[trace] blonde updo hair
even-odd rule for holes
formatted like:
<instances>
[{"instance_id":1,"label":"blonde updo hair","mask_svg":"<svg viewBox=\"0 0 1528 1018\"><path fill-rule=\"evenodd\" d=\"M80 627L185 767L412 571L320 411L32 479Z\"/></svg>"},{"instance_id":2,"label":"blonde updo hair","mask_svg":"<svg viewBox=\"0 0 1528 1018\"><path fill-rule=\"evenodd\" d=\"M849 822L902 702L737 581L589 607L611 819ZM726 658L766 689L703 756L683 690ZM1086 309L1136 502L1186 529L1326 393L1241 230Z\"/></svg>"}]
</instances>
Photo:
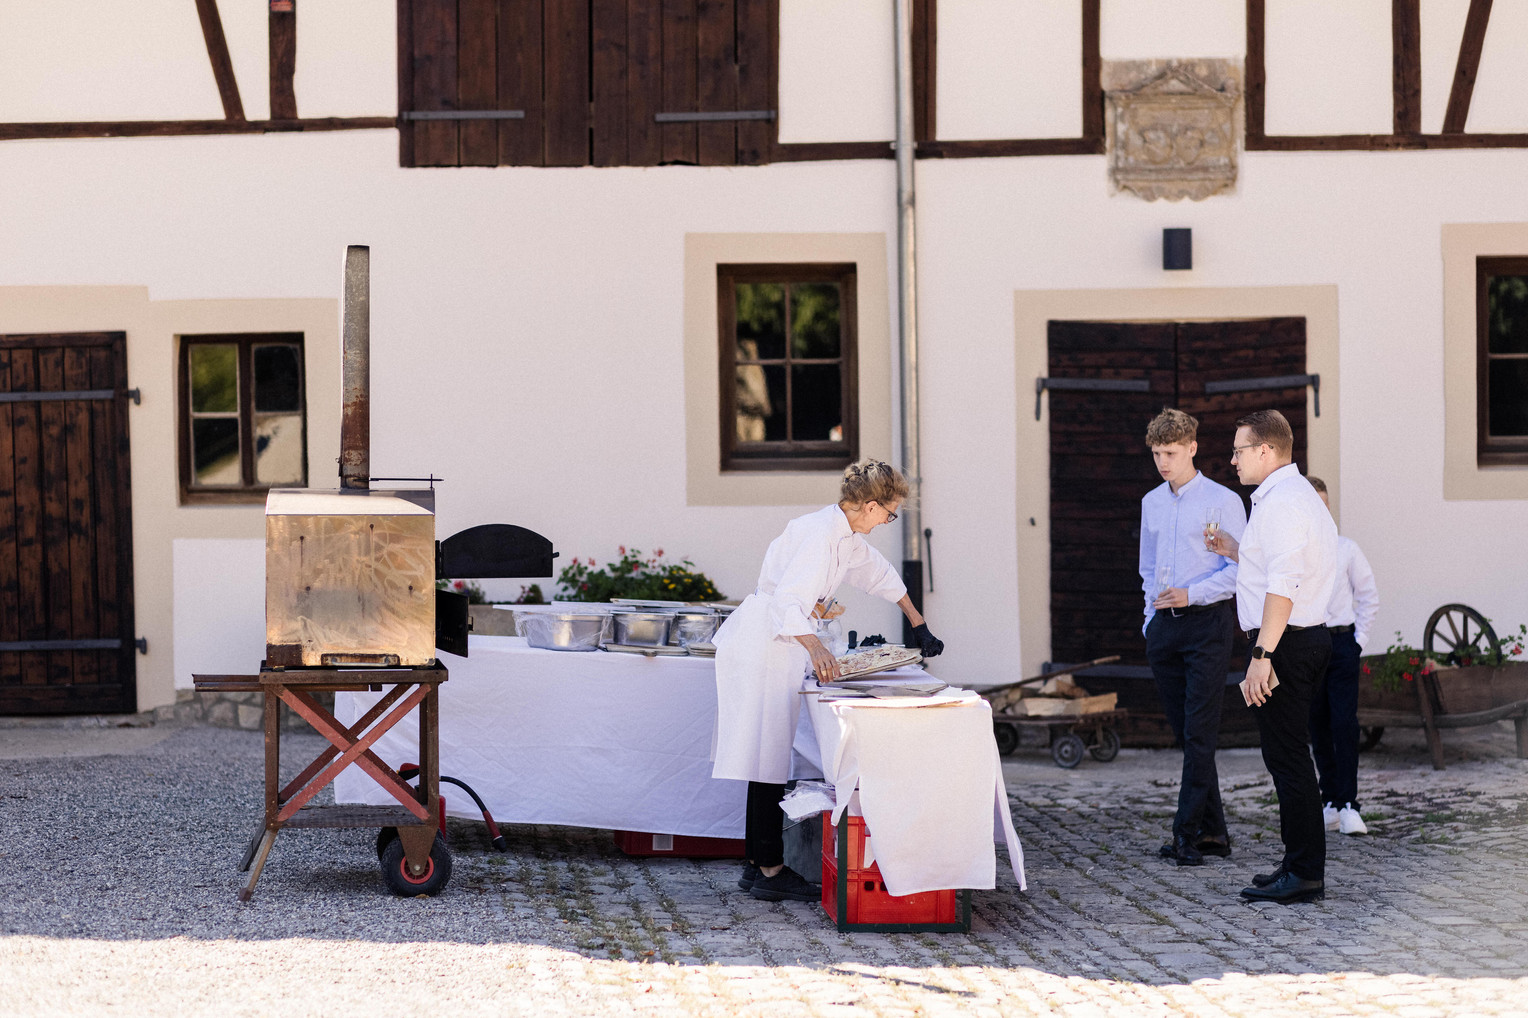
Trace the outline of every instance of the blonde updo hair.
<instances>
[{"instance_id":1,"label":"blonde updo hair","mask_svg":"<svg viewBox=\"0 0 1528 1018\"><path fill-rule=\"evenodd\" d=\"M872 500L882 505L902 502L908 497L910 489L907 481L897 469L882 461L866 458L845 468L841 488L840 505L861 505Z\"/></svg>"}]
</instances>

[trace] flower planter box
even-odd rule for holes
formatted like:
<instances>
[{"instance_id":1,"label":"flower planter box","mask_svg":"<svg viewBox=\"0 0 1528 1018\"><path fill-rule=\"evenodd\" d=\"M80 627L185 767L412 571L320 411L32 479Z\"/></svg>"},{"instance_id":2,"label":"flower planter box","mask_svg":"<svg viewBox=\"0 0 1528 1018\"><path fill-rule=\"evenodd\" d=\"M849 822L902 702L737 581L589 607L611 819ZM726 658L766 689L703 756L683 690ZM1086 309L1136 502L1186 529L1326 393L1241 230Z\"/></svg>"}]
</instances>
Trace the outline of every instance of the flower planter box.
<instances>
[{"instance_id":1,"label":"flower planter box","mask_svg":"<svg viewBox=\"0 0 1528 1018\"><path fill-rule=\"evenodd\" d=\"M1358 706L1360 724L1372 728L1397 727L1420 727L1425 729L1435 769L1443 769L1440 729L1470 727L1511 719L1515 722L1519 758L1528 759L1528 662L1510 662L1497 666L1470 666L1419 672L1414 681L1405 682L1400 689L1382 690L1366 679L1360 683Z\"/></svg>"}]
</instances>

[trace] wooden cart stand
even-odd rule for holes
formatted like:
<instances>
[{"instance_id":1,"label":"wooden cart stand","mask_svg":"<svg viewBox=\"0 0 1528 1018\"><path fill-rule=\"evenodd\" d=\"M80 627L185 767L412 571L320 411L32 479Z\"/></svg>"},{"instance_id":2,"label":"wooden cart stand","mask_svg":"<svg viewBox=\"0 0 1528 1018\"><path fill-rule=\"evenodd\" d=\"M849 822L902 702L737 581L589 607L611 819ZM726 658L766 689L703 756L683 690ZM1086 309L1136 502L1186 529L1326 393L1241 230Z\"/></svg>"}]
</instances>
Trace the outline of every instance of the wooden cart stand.
<instances>
[{"instance_id":1,"label":"wooden cart stand","mask_svg":"<svg viewBox=\"0 0 1528 1018\"><path fill-rule=\"evenodd\" d=\"M263 668L257 676L194 676L197 691L252 691L264 694L264 820L244 856L240 871L254 870L238 899L249 902L278 833L285 828L379 828L378 848L384 881L395 895L438 894L450 877L451 863L448 847L439 835L438 686L448 678L448 670L437 662L429 666L405 669ZM332 744L283 787L280 781L280 706L283 702ZM417 790L370 750L372 745L418 706L420 760ZM398 806L313 805L311 800L348 766L359 766L398 802ZM352 726L344 726L314 698L313 693L379 691L390 687L380 700Z\"/></svg>"},{"instance_id":2,"label":"wooden cart stand","mask_svg":"<svg viewBox=\"0 0 1528 1018\"><path fill-rule=\"evenodd\" d=\"M1128 715L1127 710L1119 709L1085 714L1032 716L993 712L994 732L1001 755L1011 754L1019 745L1018 728L1023 727L1043 727L1049 730L1051 756L1057 765L1066 769L1076 768L1086 752L1099 762L1111 762L1118 754L1121 742L1114 726Z\"/></svg>"}]
</instances>

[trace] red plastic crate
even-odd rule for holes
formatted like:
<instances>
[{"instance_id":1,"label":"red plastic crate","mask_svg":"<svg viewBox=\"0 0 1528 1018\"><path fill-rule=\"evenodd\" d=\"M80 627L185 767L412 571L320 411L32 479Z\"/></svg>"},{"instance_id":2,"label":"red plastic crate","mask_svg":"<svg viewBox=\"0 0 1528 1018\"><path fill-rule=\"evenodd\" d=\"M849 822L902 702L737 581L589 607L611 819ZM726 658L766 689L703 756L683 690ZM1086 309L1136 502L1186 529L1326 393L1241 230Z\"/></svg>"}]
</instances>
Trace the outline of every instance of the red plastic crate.
<instances>
[{"instance_id":1,"label":"red plastic crate","mask_svg":"<svg viewBox=\"0 0 1528 1018\"><path fill-rule=\"evenodd\" d=\"M831 812L823 812L822 907L840 931L865 930L884 932L919 932L970 931L970 890L944 889L903 896L888 894L877 864L864 865L865 828L863 818L846 816L842 830L831 825Z\"/></svg>"},{"instance_id":2,"label":"red plastic crate","mask_svg":"<svg viewBox=\"0 0 1528 1018\"><path fill-rule=\"evenodd\" d=\"M613 831L617 848L627 855L649 857L674 857L742 859L745 853L745 840L663 834L649 832Z\"/></svg>"}]
</instances>

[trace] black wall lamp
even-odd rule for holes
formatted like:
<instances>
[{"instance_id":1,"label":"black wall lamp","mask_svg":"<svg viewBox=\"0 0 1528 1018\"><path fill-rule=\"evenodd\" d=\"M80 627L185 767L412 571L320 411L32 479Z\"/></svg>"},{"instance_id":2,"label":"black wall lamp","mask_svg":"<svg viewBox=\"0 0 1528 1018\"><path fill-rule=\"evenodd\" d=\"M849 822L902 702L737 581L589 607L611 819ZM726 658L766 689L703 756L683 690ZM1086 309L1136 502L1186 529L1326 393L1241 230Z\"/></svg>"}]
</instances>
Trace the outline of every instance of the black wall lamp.
<instances>
[{"instance_id":1,"label":"black wall lamp","mask_svg":"<svg viewBox=\"0 0 1528 1018\"><path fill-rule=\"evenodd\" d=\"M1164 228L1162 232L1162 269L1172 271L1192 269L1192 231L1188 228Z\"/></svg>"}]
</instances>

